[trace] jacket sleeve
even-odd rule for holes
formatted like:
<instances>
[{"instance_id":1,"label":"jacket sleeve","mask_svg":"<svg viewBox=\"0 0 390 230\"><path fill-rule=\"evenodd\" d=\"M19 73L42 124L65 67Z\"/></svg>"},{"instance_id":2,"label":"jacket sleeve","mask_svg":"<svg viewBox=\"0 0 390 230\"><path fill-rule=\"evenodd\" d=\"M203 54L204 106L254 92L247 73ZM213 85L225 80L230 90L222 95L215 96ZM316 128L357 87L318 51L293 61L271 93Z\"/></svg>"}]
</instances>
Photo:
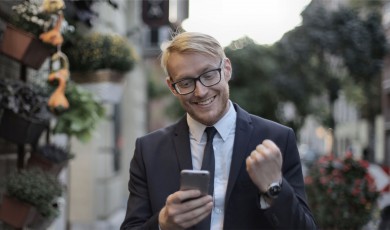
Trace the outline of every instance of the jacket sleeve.
<instances>
[{"instance_id":1,"label":"jacket sleeve","mask_svg":"<svg viewBox=\"0 0 390 230\"><path fill-rule=\"evenodd\" d=\"M144 165L141 146L140 139L136 139L136 147L134 152L134 156L130 164L130 179L128 184L129 196L127 205L127 209L125 217L120 229L122 230L137 229L154 229L158 230L158 213L153 214L150 204L149 193L147 183L146 171Z\"/></svg>"},{"instance_id":2,"label":"jacket sleeve","mask_svg":"<svg viewBox=\"0 0 390 230\"><path fill-rule=\"evenodd\" d=\"M306 202L306 196L304 188L304 184L300 159L295 137L294 132L289 128L286 144L281 150L283 157L282 175L283 174L282 190L279 196L274 201L273 205L269 208L265 210L265 214L276 229L311 229L309 230L317 229L316 223Z\"/></svg>"}]
</instances>

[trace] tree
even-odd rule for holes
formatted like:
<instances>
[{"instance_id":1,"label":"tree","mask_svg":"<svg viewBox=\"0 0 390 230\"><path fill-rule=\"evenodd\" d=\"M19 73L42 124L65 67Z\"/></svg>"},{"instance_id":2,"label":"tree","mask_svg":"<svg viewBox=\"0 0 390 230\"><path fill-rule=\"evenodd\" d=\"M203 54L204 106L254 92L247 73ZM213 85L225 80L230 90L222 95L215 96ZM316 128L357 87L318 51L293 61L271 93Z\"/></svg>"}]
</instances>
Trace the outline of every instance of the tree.
<instances>
[{"instance_id":1,"label":"tree","mask_svg":"<svg viewBox=\"0 0 390 230\"><path fill-rule=\"evenodd\" d=\"M302 25L287 33L285 35L279 43L283 54L285 52L286 62L296 68L285 68L292 76L296 69L299 73L303 69L310 69L306 74L314 74L322 80L317 82L324 85L327 92L330 108L329 113L327 113L328 118L323 119L326 125L333 129L335 128L335 124L332 110L333 104L337 98L340 89L353 88L359 88L363 94L356 103L362 117L368 120L370 124L370 137L374 136L374 126L375 118L380 112L380 76L383 59L387 51L386 38L381 22L381 15L375 10L364 11L366 14L361 14L355 9L343 7L333 12L328 11L318 2L312 2L302 13L303 20ZM373 151L373 146L374 140L370 140L371 151ZM318 60L318 62L305 61L306 60L313 60L313 58ZM353 84L352 86L344 84Z\"/></svg>"},{"instance_id":2,"label":"tree","mask_svg":"<svg viewBox=\"0 0 390 230\"><path fill-rule=\"evenodd\" d=\"M263 46L255 44L250 38L244 38L234 42L226 48L226 54L233 62L233 78L231 84L231 98L239 103L252 113L292 126L298 130L305 116L311 113L318 115L327 127L334 129L333 104L337 99L340 90L348 90L348 92L362 92L363 94L356 100L358 108L363 118L367 119L372 127L369 136L373 136L373 126L376 115L380 114L380 76L382 61L387 51L386 38L381 22L381 15L375 10L365 11L365 15L352 8L341 8L333 12L328 11L318 2L313 1L302 13L302 24L284 35L282 39L273 46ZM293 104L296 111L294 119L284 121L278 112L281 104L289 102ZM328 103L323 103L321 99L325 96L328 98Z\"/></svg>"},{"instance_id":3,"label":"tree","mask_svg":"<svg viewBox=\"0 0 390 230\"><path fill-rule=\"evenodd\" d=\"M231 96L232 100L238 103L250 112L257 115L291 126L294 130L298 130L301 126L305 117L314 111L313 106L310 102L310 95L314 95L319 89L318 85L316 81L315 75L307 74L308 69L304 68L297 68L297 65L290 65L284 54L278 46L266 46L258 45L247 36L230 44L225 50L226 54L231 60L233 67L233 74L231 84ZM287 107L291 109L292 114L285 116L283 111ZM294 71L288 71L286 70L293 67Z\"/></svg>"}]
</instances>

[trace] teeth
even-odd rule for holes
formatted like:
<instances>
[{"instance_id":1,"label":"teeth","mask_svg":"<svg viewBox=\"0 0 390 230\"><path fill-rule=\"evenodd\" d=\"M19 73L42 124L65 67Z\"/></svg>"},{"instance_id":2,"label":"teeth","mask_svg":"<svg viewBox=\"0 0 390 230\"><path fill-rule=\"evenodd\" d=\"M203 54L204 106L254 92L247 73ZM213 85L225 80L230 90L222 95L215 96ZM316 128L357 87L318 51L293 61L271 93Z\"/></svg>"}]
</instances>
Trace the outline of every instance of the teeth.
<instances>
[{"instance_id":1,"label":"teeth","mask_svg":"<svg viewBox=\"0 0 390 230\"><path fill-rule=\"evenodd\" d=\"M197 102L197 104L201 105L205 105L211 103L213 100L213 98L210 98L204 101Z\"/></svg>"}]
</instances>

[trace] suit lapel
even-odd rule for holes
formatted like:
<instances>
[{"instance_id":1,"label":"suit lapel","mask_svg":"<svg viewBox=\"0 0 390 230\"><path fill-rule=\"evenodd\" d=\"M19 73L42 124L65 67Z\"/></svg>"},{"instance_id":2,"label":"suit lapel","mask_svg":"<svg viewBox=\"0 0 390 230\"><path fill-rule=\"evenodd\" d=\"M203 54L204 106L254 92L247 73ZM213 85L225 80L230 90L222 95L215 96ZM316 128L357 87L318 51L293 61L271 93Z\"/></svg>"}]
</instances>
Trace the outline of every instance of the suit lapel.
<instances>
[{"instance_id":1,"label":"suit lapel","mask_svg":"<svg viewBox=\"0 0 390 230\"><path fill-rule=\"evenodd\" d=\"M234 104L234 106L237 112L236 129L232 158L228 184L226 193L225 204L225 208L230 197L231 193L240 171L245 166L245 162L247 155L247 150L249 141L253 131L252 121L251 120L248 113L239 107L238 105Z\"/></svg>"},{"instance_id":2,"label":"suit lapel","mask_svg":"<svg viewBox=\"0 0 390 230\"><path fill-rule=\"evenodd\" d=\"M175 150L179 164L179 168L180 170L187 169L192 169L192 162L190 145L189 134L189 128L186 120L186 116L184 116L177 124L174 130L173 134L173 138L175 149Z\"/></svg>"}]
</instances>

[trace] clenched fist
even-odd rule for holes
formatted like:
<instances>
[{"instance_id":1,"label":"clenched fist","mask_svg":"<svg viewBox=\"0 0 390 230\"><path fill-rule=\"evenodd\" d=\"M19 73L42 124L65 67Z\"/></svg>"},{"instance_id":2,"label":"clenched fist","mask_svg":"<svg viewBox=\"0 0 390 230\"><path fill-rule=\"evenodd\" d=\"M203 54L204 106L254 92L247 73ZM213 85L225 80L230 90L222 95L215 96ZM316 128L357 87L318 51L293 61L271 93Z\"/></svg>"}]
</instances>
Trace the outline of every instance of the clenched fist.
<instances>
[{"instance_id":1,"label":"clenched fist","mask_svg":"<svg viewBox=\"0 0 390 230\"><path fill-rule=\"evenodd\" d=\"M246 160L246 165L247 171L251 179L258 188L261 194L267 191L269 185L274 182L281 180L282 176L281 169L283 160L280 150L274 142L270 140L264 140L261 144L257 145L255 150L253 150Z\"/></svg>"}]
</instances>

